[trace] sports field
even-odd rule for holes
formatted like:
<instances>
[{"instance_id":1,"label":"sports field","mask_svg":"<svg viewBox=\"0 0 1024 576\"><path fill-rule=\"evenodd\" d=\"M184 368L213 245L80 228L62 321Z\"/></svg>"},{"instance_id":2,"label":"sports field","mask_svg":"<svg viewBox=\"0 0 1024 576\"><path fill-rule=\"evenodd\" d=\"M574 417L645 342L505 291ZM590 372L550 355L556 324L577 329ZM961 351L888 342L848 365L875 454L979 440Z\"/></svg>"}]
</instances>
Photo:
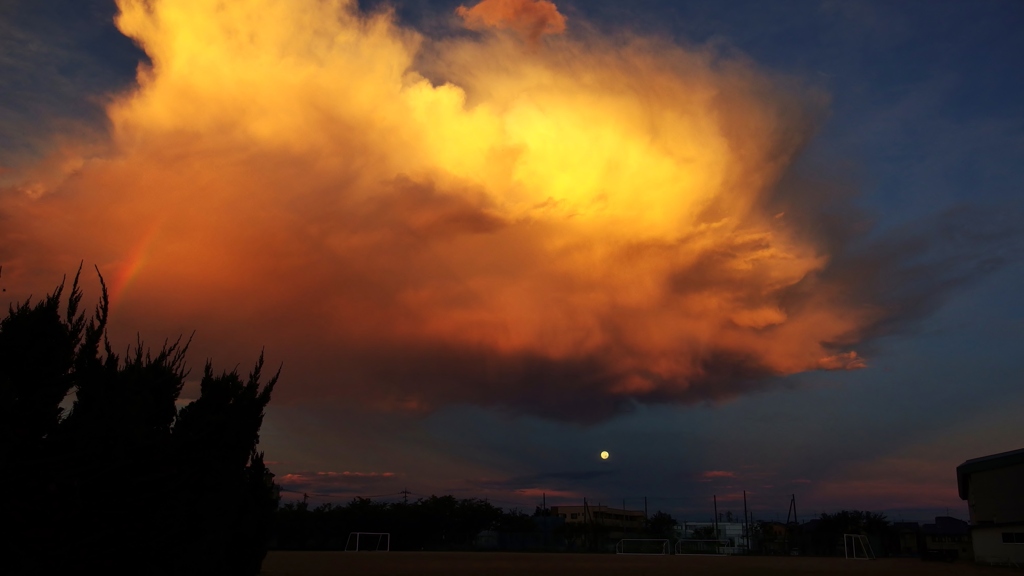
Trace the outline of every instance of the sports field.
<instances>
[{"instance_id":1,"label":"sports field","mask_svg":"<svg viewBox=\"0 0 1024 576\"><path fill-rule=\"evenodd\" d=\"M820 574L905 576L978 575L1005 575L1022 574L1019 570L975 565L967 562L946 563L926 562L916 559L883 559L871 561L846 560L839 558L779 557L640 556L573 554L401 552L378 553L309 552L270 552L263 565L262 576L334 576L346 574L365 576L477 576L506 576L539 575L563 576L579 574L589 576L666 576L670 575L735 576L748 575L763 576L816 575Z\"/></svg>"}]
</instances>

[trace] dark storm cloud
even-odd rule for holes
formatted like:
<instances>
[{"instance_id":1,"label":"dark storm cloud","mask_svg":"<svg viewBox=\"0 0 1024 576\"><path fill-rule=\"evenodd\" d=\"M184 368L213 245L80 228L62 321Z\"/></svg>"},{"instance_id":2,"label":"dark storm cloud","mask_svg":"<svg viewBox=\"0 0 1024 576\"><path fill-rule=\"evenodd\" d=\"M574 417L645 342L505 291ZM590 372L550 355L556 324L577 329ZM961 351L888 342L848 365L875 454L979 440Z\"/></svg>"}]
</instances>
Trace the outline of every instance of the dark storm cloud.
<instances>
[{"instance_id":1,"label":"dark storm cloud","mask_svg":"<svg viewBox=\"0 0 1024 576\"><path fill-rule=\"evenodd\" d=\"M879 311L877 320L849 338L868 341L878 337L913 330L918 322L933 313L960 290L981 281L1009 264L1020 261L1024 240L1024 232L1019 224L1024 213L1014 207L990 208L965 204L950 208L921 220L903 225L872 238L850 241L817 280L826 285L843 287L836 295L856 306L871 307ZM794 297L798 300L802 285L794 288Z\"/></svg>"},{"instance_id":2,"label":"dark storm cloud","mask_svg":"<svg viewBox=\"0 0 1024 576\"><path fill-rule=\"evenodd\" d=\"M146 57L112 25L117 6L109 0L49 0L42 2L27 0L9 0L0 5L0 76L3 80L3 88L0 92L0 134L7 136L0 139L0 167L18 164L48 152L56 138L71 139L88 137L94 138L105 130L105 105L111 92L129 87L132 83L137 62Z\"/></svg>"}]
</instances>

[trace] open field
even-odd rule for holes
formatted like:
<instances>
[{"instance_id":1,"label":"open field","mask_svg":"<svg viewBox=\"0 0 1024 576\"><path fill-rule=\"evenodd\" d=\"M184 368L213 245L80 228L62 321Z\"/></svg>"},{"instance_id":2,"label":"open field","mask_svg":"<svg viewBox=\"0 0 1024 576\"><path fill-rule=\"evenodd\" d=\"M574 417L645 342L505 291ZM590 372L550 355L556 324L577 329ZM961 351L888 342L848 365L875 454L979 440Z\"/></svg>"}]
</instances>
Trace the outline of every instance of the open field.
<instances>
[{"instance_id":1,"label":"open field","mask_svg":"<svg viewBox=\"0 0 1024 576\"><path fill-rule=\"evenodd\" d=\"M351 574L363 576L431 576L436 575L473 576L477 575L496 576L544 575L561 576L580 574L591 576L659 576L666 575L736 576L752 574L759 576L806 576L822 574L900 576L984 575L1005 575L1022 574L1019 570L975 565L967 562L947 563L926 562L916 559L883 559L872 561L859 561L836 558L785 557L634 556L571 554L403 552L379 553L309 552L271 552L263 564L262 576L333 576Z\"/></svg>"}]
</instances>

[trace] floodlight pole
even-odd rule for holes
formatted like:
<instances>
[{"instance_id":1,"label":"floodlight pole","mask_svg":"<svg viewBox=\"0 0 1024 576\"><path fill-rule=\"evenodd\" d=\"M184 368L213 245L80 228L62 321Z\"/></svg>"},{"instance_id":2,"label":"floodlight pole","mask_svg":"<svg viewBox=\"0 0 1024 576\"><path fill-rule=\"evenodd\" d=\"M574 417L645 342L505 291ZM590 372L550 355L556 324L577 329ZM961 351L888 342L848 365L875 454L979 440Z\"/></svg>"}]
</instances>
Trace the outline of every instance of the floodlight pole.
<instances>
[{"instance_id":1,"label":"floodlight pole","mask_svg":"<svg viewBox=\"0 0 1024 576\"><path fill-rule=\"evenodd\" d=\"M718 523L717 500L717 496L713 495L714 512L713 521L713 526L715 534L715 539L718 540L719 538Z\"/></svg>"}]
</instances>

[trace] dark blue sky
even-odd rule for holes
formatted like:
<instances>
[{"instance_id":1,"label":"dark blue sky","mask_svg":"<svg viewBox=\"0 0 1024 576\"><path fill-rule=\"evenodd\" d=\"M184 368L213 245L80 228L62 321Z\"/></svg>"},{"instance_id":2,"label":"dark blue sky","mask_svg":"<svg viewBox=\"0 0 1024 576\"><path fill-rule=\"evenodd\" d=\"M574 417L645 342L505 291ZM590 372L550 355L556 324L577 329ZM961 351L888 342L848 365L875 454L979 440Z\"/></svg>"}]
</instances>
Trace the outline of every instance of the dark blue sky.
<instances>
[{"instance_id":1,"label":"dark blue sky","mask_svg":"<svg viewBox=\"0 0 1024 576\"><path fill-rule=\"evenodd\" d=\"M545 491L550 503L573 502L581 495L609 504L642 505L642 498L680 518L705 519L713 493L727 510L746 489L758 517L785 516L789 494L796 494L803 514L846 508L886 511L891 518L923 519L940 512L966 518L966 507L956 496L954 466L969 458L1022 447L1024 440L1024 353L1024 268L1019 257L1024 176L1024 34L1024 3L1017 1L708 1L557 1L572 30L585 22L606 34L658 35L682 46L749 60L757 70L826 91L829 112L798 162L802 173L842 183L841 221L852 226L842 257L852 262L878 261L877 301L902 311L858 347L869 367L851 372L807 372L773 379L759 390L725 401L643 404L617 416L583 424L454 398L422 414L380 413L352 400L272 402L261 442L285 487L337 500L409 490L417 494L451 492L460 497L485 496L502 505L533 505ZM0 0L0 168L0 195L14 197L22 174L67 140L104 138L109 98L134 88L136 64L147 57L113 26L114 3L100 0ZM451 28L456 1L393 2L402 24L438 38L467 32ZM0 235L0 261L17 259L26 244ZM3 204L0 225L18 214ZM613 454L607 463L597 459L601 449Z\"/></svg>"}]
</instances>

